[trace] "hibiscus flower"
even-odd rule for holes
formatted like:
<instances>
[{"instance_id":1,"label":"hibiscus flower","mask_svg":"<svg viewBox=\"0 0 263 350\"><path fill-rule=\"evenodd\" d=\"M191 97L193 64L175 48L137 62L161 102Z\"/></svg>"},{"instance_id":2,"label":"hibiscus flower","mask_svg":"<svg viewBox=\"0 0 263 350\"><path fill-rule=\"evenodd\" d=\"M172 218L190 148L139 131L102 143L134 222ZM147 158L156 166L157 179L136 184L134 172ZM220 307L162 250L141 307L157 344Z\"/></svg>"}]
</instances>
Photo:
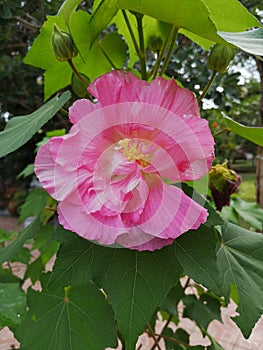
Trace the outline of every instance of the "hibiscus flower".
<instances>
[{"instance_id":1,"label":"hibiscus flower","mask_svg":"<svg viewBox=\"0 0 263 350\"><path fill-rule=\"evenodd\" d=\"M191 229L196 229L207 220L208 211L185 194L179 187L171 184L202 178L209 170L213 160L214 141L206 120L200 118L197 102L193 93L186 89L179 87L174 79L168 80L160 77L149 83L141 80L131 73L113 71L100 77L91 84L88 90L98 100L97 104L85 99L77 100L69 110L70 121L74 124L67 135L53 138L39 149L35 163L35 171L43 186L53 198L59 201L58 214L60 224L84 238L104 245L117 246L140 250L155 250L170 244L179 236Z\"/></svg>"}]
</instances>

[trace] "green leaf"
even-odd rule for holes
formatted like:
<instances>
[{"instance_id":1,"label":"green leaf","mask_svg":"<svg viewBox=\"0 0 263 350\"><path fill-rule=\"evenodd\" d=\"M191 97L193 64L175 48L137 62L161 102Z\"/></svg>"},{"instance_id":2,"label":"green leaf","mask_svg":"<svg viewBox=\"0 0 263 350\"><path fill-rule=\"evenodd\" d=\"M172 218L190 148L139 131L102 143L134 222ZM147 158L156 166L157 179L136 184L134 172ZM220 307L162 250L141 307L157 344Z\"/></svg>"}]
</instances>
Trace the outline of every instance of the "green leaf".
<instances>
[{"instance_id":1,"label":"green leaf","mask_svg":"<svg viewBox=\"0 0 263 350\"><path fill-rule=\"evenodd\" d=\"M34 112L28 115L16 117L12 118L7 124L4 131L0 132L0 157L4 156L14 151L23 145L49 120L56 114L59 110L69 99L71 95L69 91L65 91L60 97L55 97Z\"/></svg>"},{"instance_id":2,"label":"green leaf","mask_svg":"<svg viewBox=\"0 0 263 350\"><path fill-rule=\"evenodd\" d=\"M46 191L41 188L36 188L31 191L27 197L25 202L21 207L21 211L19 219L19 223L23 222L25 219L31 216L36 216L42 211L46 204L49 195Z\"/></svg>"},{"instance_id":3,"label":"green leaf","mask_svg":"<svg viewBox=\"0 0 263 350\"><path fill-rule=\"evenodd\" d=\"M229 298L231 285L235 286L237 294L239 300L237 310L240 315L233 319L237 324L246 338L248 338L255 323L263 312L263 238L262 234L255 233L241 228L233 224L225 222L222 232L222 241L218 249L218 264L222 280L222 285L225 297Z\"/></svg>"},{"instance_id":4,"label":"green leaf","mask_svg":"<svg viewBox=\"0 0 263 350\"><path fill-rule=\"evenodd\" d=\"M39 281L40 276L49 260L55 255L59 247L59 245L53 238L54 227L50 225L45 225L39 230L35 236L33 245L32 250L36 249L40 251L40 256L29 265L28 264L24 279L30 278L33 285L38 279Z\"/></svg>"},{"instance_id":5,"label":"green leaf","mask_svg":"<svg viewBox=\"0 0 263 350\"><path fill-rule=\"evenodd\" d=\"M215 230L203 225L197 230L189 231L174 241L174 247L175 255L183 267L186 274L193 279L218 295L221 295L221 282L217 264L216 248L217 238Z\"/></svg>"},{"instance_id":6,"label":"green leaf","mask_svg":"<svg viewBox=\"0 0 263 350\"><path fill-rule=\"evenodd\" d=\"M40 220L39 215L29 226L19 233L18 238L13 242L9 245L3 248L0 248L0 263L2 263L9 260L18 253L23 246L27 239L29 239L33 238L40 227Z\"/></svg>"},{"instance_id":7,"label":"green leaf","mask_svg":"<svg viewBox=\"0 0 263 350\"><path fill-rule=\"evenodd\" d=\"M106 28L112 19L116 14L118 10L118 0L101 0L99 4L95 11L93 13L90 20L91 34L91 45L98 36L102 30Z\"/></svg>"},{"instance_id":8,"label":"green leaf","mask_svg":"<svg viewBox=\"0 0 263 350\"><path fill-rule=\"evenodd\" d=\"M90 22L90 15L86 12L82 11L78 11L73 15L70 23L71 33L78 48L80 53L77 57L73 59L75 65L78 71L89 77L91 81L112 69L111 65L100 48L104 40L106 53L112 58L113 63L122 68L126 59L126 52L124 43L119 36L117 37L116 32L113 36L110 34L106 35L102 41L102 42L96 41L90 48L91 31ZM121 52L115 52L114 47L119 49ZM110 48L110 43L115 46L111 47ZM111 36L107 39L105 38L109 35Z\"/></svg>"},{"instance_id":9,"label":"green leaf","mask_svg":"<svg viewBox=\"0 0 263 350\"><path fill-rule=\"evenodd\" d=\"M210 16L219 31L223 31L236 32L244 30L252 27L261 26L261 23L242 5L240 1L236 0L202 0L205 4L210 12Z\"/></svg>"},{"instance_id":10,"label":"green leaf","mask_svg":"<svg viewBox=\"0 0 263 350\"><path fill-rule=\"evenodd\" d=\"M183 317L187 317L196 322L198 326L202 329L207 330L209 323L215 319L221 322L220 302L215 298L207 294L202 294L199 299L194 295L188 295L184 296L183 301L185 307L183 313Z\"/></svg>"},{"instance_id":11,"label":"green leaf","mask_svg":"<svg viewBox=\"0 0 263 350\"><path fill-rule=\"evenodd\" d=\"M68 287L57 290L51 293L45 292L40 293L29 289L28 298L29 312L19 328L15 335L21 343L21 350L26 349L32 349L45 350L49 349L60 350L84 350L88 349L95 350L103 350L107 347L117 347L117 340L115 324L112 312L103 294L90 282L83 285L74 287Z\"/></svg>"},{"instance_id":12,"label":"green leaf","mask_svg":"<svg viewBox=\"0 0 263 350\"><path fill-rule=\"evenodd\" d=\"M54 268L48 283L48 288L56 288L62 285L84 283L90 279L104 289L112 306L120 332L125 339L126 349L133 350L138 336L143 332L146 324L163 301L169 291L177 282L182 269L176 258L172 245L159 251L149 252L140 252L123 249L116 249L95 245L86 240L77 237L66 241L62 245L58 253Z\"/></svg>"},{"instance_id":13,"label":"green leaf","mask_svg":"<svg viewBox=\"0 0 263 350\"><path fill-rule=\"evenodd\" d=\"M177 324L178 322L178 312L177 305L184 295L184 290L181 285L180 282L178 282L175 287L172 288L166 297L160 308L162 310L168 312L168 313L174 315L177 320Z\"/></svg>"},{"instance_id":14,"label":"green leaf","mask_svg":"<svg viewBox=\"0 0 263 350\"><path fill-rule=\"evenodd\" d=\"M257 55L262 56L263 54L263 28L256 28L258 29L253 29L248 31L242 32L238 32L236 33L219 31L218 33L223 39L241 49L242 50L254 55Z\"/></svg>"},{"instance_id":15,"label":"green leaf","mask_svg":"<svg viewBox=\"0 0 263 350\"><path fill-rule=\"evenodd\" d=\"M121 69L124 65L126 61L127 57L126 52L126 46L124 41L121 36L117 33L113 32L114 33L110 33L103 38L100 44L101 49L103 50L104 55L106 55L113 63L115 68L117 69Z\"/></svg>"},{"instance_id":16,"label":"green leaf","mask_svg":"<svg viewBox=\"0 0 263 350\"><path fill-rule=\"evenodd\" d=\"M47 16L47 21L45 21L42 27L38 36L24 59L24 63L46 70L44 76L45 80L44 91L45 100L47 99L57 91L61 89L70 84L72 72L70 67L67 62L59 62L56 58L53 52L51 45L51 35L54 22L59 26L60 29L66 32L68 31L64 18L61 16Z\"/></svg>"},{"instance_id":17,"label":"green leaf","mask_svg":"<svg viewBox=\"0 0 263 350\"><path fill-rule=\"evenodd\" d=\"M81 0L65 0L62 4L59 10L58 14L62 16L63 17L66 24L69 28L70 20L75 11L77 7L81 2Z\"/></svg>"},{"instance_id":18,"label":"green leaf","mask_svg":"<svg viewBox=\"0 0 263 350\"><path fill-rule=\"evenodd\" d=\"M17 176L17 180L18 179L22 177L26 177L31 175L34 174L34 164L30 163L32 164L28 164Z\"/></svg>"},{"instance_id":19,"label":"green leaf","mask_svg":"<svg viewBox=\"0 0 263 350\"><path fill-rule=\"evenodd\" d=\"M258 145L263 147L263 128L261 127L248 127L238 123L229 117L225 115L223 117L232 131L242 137Z\"/></svg>"},{"instance_id":20,"label":"green leaf","mask_svg":"<svg viewBox=\"0 0 263 350\"><path fill-rule=\"evenodd\" d=\"M234 211L236 212L237 216L251 227L252 227L259 231L262 231L263 227L263 209L259 207L258 203L252 202L253 203L244 201L237 197L231 200L230 204Z\"/></svg>"},{"instance_id":21,"label":"green leaf","mask_svg":"<svg viewBox=\"0 0 263 350\"><path fill-rule=\"evenodd\" d=\"M173 285L177 283L181 271L181 267L173 253L172 247L168 247L159 251L151 252L131 252L121 249L116 250L114 258L108 267L103 285L107 293L115 315L119 329L125 340L125 346L127 350L134 350L137 338L142 332L146 324L150 319L153 314L163 301L166 295Z\"/></svg>"},{"instance_id":22,"label":"green leaf","mask_svg":"<svg viewBox=\"0 0 263 350\"><path fill-rule=\"evenodd\" d=\"M182 350L187 348L182 344L189 344L189 340L190 336L189 335L184 329L180 328L177 329L175 333L170 328L166 328L162 334L166 337L164 338L165 344L165 349L168 350Z\"/></svg>"},{"instance_id":23,"label":"green leaf","mask_svg":"<svg viewBox=\"0 0 263 350\"><path fill-rule=\"evenodd\" d=\"M20 289L19 283L0 283L0 328L7 326L13 328L18 327L26 310L26 297L24 292Z\"/></svg>"}]
</instances>

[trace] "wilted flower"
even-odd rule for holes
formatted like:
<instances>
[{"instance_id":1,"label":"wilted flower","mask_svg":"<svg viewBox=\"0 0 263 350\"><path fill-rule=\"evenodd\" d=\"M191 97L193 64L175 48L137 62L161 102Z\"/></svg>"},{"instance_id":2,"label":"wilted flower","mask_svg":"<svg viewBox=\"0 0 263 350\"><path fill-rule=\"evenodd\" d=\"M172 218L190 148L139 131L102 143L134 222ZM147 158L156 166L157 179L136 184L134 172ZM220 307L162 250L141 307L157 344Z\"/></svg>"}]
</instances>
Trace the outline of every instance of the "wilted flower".
<instances>
[{"instance_id":1,"label":"wilted flower","mask_svg":"<svg viewBox=\"0 0 263 350\"><path fill-rule=\"evenodd\" d=\"M69 115L73 126L67 135L60 137L55 137L41 147L37 155L35 166L36 173L46 190L60 202L58 207L59 221L65 228L73 231L85 238L106 245L114 245L140 250L155 250L172 243L179 236L190 229L197 229L207 218L207 210L187 196L180 188L168 184L167 178L173 182L197 180L209 171L214 156L213 151L214 141L206 121L200 118L196 99L190 91L179 87L173 79L168 81L163 78L157 78L151 84L141 80L132 74L114 71L99 78L89 86L89 92L100 101L95 104L85 99L79 100L70 108Z\"/></svg>"},{"instance_id":2,"label":"wilted flower","mask_svg":"<svg viewBox=\"0 0 263 350\"><path fill-rule=\"evenodd\" d=\"M217 210L221 211L224 206L229 206L230 202L230 198L231 194L237 192L237 189L241 182L240 176L234 171L228 168L226 162L222 163L224 164L219 164L212 166L209 172L209 185Z\"/></svg>"}]
</instances>

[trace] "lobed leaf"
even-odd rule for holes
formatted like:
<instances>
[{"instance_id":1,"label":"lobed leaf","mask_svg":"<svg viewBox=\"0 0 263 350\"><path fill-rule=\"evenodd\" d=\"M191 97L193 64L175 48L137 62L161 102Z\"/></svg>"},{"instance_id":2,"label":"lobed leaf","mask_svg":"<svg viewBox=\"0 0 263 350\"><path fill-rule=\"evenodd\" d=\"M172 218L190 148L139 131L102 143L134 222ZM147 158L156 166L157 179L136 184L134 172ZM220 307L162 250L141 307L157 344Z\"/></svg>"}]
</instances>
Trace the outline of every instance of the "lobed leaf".
<instances>
[{"instance_id":1,"label":"lobed leaf","mask_svg":"<svg viewBox=\"0 0 263 350\"><path fill-rule=\"evenodd\" d=\"M113 347L117 347L117 338L115 324L112 312L104 296L90 281L80 286L72 287L68 287L51 292L37 292L31 289L28 293L28 299L29 311L15 335L21 343L20 349L34 349L45 350L49 349L60 350L84 350L88 349L97 350L103 350L108 346Z\"/></svg>"},{"instance_id":2,"label":"lobed leaf","mask_svg":"<svg viewBox=\"0 0 263 350\"><path fill-rule=\"evenodd\" d=\"M223 291L227 299L230 295L231 286L235 287L237 295L236 297L238 304L237 311L240 315L233 319L237 324L246 338L248 338L257 320L263 312L263 238L262 234L255 233L241 228L231 223L225 222L222 232L222 241L217 251L218 259L218 266L221 274Z\"/></svg>"},{"instance_id":3,"label":"lobed leaf","mask_svg":"<svg viewBox=\"0 0 263 350\"><path fill-rule=\"evenodd\" d=\"M34 112L28 115L16 117L12 118L7 124L4 131L0 132L0 158L14 151L23 145L46 123L50 120L69 99L71 95L69 91L66 91L58 97L57 96L52 99L38 109Z\"/></svg>"}]
</instances>

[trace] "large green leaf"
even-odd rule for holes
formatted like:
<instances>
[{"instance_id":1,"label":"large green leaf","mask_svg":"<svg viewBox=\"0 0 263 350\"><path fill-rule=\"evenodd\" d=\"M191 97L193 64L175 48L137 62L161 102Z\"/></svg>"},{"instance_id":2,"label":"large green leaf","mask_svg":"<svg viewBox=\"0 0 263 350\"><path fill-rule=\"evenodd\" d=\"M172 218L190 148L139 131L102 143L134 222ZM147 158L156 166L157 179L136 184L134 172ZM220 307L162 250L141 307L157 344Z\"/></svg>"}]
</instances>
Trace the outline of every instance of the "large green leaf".
<instances>
[{"instance_id":1,"label":"large green leaf","mask_svg":"<svg viewBox=\"0 0 263 350\"><path fill-rule=\"evenodd\" d=\"M222 232L222 241L218 249L218 264L222 279L222 284L224 295L229 298L232 287L236 290L236 296L235 298L238 303L237 311L240 315L233 319L237 324L246 338L248 338L255 323L263 312L263 238L262 234L255 233L241 228L233 224L226 222Z\"/></svg>"},{"instance_id":2,"label":"large green leaf","mask_svg":"<svg viewBox=\"0 0 263 350\"><path fill-rule=\"evenodd\" d=\"M59 110L69 99L71 95L69 91L65 91L60 97L55 97L49 101L37 110L29 115L21 116L12 118L7 124L4 131L0 132L0 157L4 156L17 149L27 142L42 126L56 114Z\"/></svg>"},{"instance_id":3,"label":"large green leaf","mask_svg":"<svg viewBox=\"0 0 263 350\"><path fill-rule=\"evenodd\" d=\"M176 258L172 246L153 252L140 252L123 249L118 249L108 248L93 244L86 240L77 237L64 242L58 253L58 256L48 284L48 288L52 288L69 284L83 283L88 280L93 280L104 289L107 294L112 307L121 333L125 339L126 349L133 350L138 336L143 332L145 326L164 299L171 288L177 283L180 273L182 272L181 267Z\"/></svg>"},{"instance_id":4,"label":"large green leaf","mask_svg":"<svg viewBox=\"0 0 263 350\"><path fill-rule=\"evenodd\" d=\"M28 298L29 312L19 328L15 335L21 343L20 349L57 350L103 350L107 347L117 347L117 340L115 324L112 312L102 293L90 282L87 283L80 286L72 287L68 287L51 292L37 292L29 289Z\"/></svg>"},{"instance_id":5,"label":"large green leaf","mask_svg":"<svg viewBox=\"0 0 263 350\"><path fill-rule=\"evenodd\" d=\"M185 273L197 282L202 284L209 289L218 295L222 294L221 293L220 277L217 265L216 248L216 244L217 240L215 230L212 228L202 225L197 231L190 231L181 236L179 239L175 240L174 247L175 255L184 269Z\"/></svg>"},{"instance_id":6,"label":"large green leaf","mask_svg":"<svg viewBox=\"0 0 263 350\"><path fill-rule=\"evenodd\" d=\"M148 0L119 0L119 8L126 9L139 12L162 21L175 24L178 28L185 29L190 32L213 41L223 41L217 34L215 25L211 19L209 11L205 4L200 0L167 0L155 2Z\"/></svg>"},{"instance_id":7,"label":"large green leaf","mask_svg":"<svg viewBox=\"0 0 263 350\"><path fill-rule=\"evenodd\" d=\"M91 43L95 42L94 41L98 36L102 30L106 28L112 19L116 14L118 10L118 0L101 0L99 4L96 9L93 13L90 21L91 31L92 31L91 38Z\"/></svg>"},{"instance_id":8,"label":"large green leaf","mask_svg":"<svg viewBox=\"0 0 263 350\"><path fill-rule=\"evenodd\" d=\"M0 248L0 263L2 263L9 260L18 253L23 246L27 239L29 239L33 238L35 234L39 231L40 225L40 220L39 215L29 226L19 233L18 238L13 242L9 245L3 248Z\"/></svg>"},{"instance_id":9,"label":"large green leaf","mask_svg":"<svg viewBox=\"0 0 263 350\"><path fill-rule=\"evenodd\" d=\"M11 328L19 326L26 310L26 298L25 294L21 289L18 283L0 283L0 328L7 326L11 327Z\"/></svg>"},{"instance_id":10,"label":"large green leaf","mask_svg":"<svg viewBox=\"0 0 263 350\"><path fill-rule=\"evenodd\" d=\"M261 127L248 127L241 124L235 121L229 117L225 115L224 118L228 125L231 130L240 136L260 146L263 146L263 128Z\"/></svg>"},{"instance_id":11,"label":"large green leaf","mask_svg":"<svg viewBox=\"0 0 263 350\"><path fill-rule=\"evenodd\" d=\"M61 16L47 16L47 21L43 25L38 36L24 59L24 63L32 65L46 70L44 76L45 80L44 91L45 99L48 99L52 94L70 84L72 72L70 67L67 62L59 62L56 58L53 52L51 45L51 36L53 24L54 22L58 25L60 29L67 32L68 30L63 17Z\"/></svg>"},{"instance_id":12,"label":"large green leaf","mask_svg":"<svg viewBox=\"0 0 263 350\"><path fill-rule=\"evenodd\" d=\"M126 53L124 44L120 41L120 37L116 34L109 39L104 38L104 43L96 42L90 48L91 31L90 20L90 16L87 12L81 11L70 13L70 32L79 51L79 54L73 58L73 62L77 70L87 76L92 80L101 75L111 70L112 67L101 49L101 45L104 45L108 56L113 56L113 62L118 68L122 68L126 60ZM70 84L72 74L72 70L67 62L61 62L56 59L51 46L51 35L54 22L64 31L68 31L63 14L55 16L48 16L46 21L40 31L40 33L23 61L26 63L44 69L45 85L45 99L49 98L52 94Z\"/></svg>"},{"instance_id":13,"label":"large green leaf","mask_svg":"<svg viewBox=\"0 0 263 350\"><path fill-rule=\"evenodd\" d=\"M243 50L254 55L258 55L262 56L263 54L263 29L261 28L256 28L258 29L253 29L248 31L242 32L238 32L236 33L219 31L218 33L223 39L239 48Z\"/></svg>"},{"instance_id":14,"label":"large green leaf","mask_svg":"<svg viewBox=\"0 0 263 350\"><path fill-rule=\"evenodd\" d=\"M244 201L237 197L230 200L230 207L224 207L222 211L222 215L230 221L237 224L242 224L246 223L248 228L252 227L258 231L262 231L263 225L263 209L259 207L258 203L252 202L252 203Z\"/></svg>"},{"instance_id":15,"label":"large green leaf","mask_svg":"<svg viewBox=\"0 0 263 350\"><path fill-rule=\"evenodd\" d=\"M155 2L148 0L119 0L119 8L128 9L142 13L153 17L164 22L173 23L192 39L203 46L208 47L213 41L218 42L223 42L220 37L216 32L217 30L226 31L242 31L255 26L261 26L260 22L242 6L240 2L236 0L167 0ZM200 38L210 39L204 41Z\"/></svg>"},{"instance_id":16,"label":"large green leaf","mask_svg":"<svg viewBox=\"0 0 263 350\"><path fill-rule=\"evenodd\" d=\"M195 295L191 294L192 295L187 295L183 297L183 302L185 306L183 313L183 316L195 321L200 328L206 330L211 321L215 320L221 321L220 302L215 298L207 294L202 294L198 300Z\"/></svg>"},{"instance_id":17,"label":"large green leaf","mask_svg":"<svg viewBox=\"0 0 263 350\"><path fill-rule=\"evenodd\" d=\"M223 31L234 32L242 31L249 28L262 26L260 22L242 5L240 1L236 0L201 0L205 4L209 10L211 19L215 23L216 27L219 31Z\"/></svg>"}]
</instances>

